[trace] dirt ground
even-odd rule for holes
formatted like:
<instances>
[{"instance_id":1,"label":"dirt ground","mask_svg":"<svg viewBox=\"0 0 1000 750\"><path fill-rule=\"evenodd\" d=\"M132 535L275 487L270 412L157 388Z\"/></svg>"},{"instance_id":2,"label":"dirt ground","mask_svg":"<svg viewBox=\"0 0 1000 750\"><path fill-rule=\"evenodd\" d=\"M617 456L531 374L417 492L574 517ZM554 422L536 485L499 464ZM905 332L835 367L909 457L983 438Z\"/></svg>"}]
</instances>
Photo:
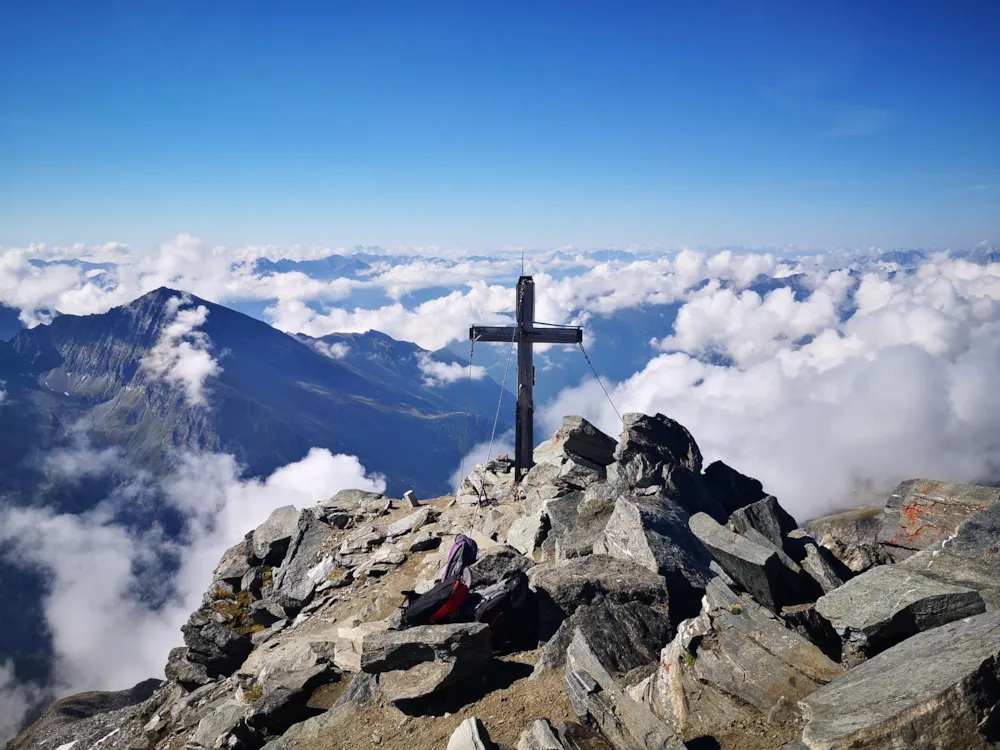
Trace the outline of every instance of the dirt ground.
<instances>
[{"instance_id":1,"label":"dirt ground","mask_svg":"<svg viewBox=\"0 0 1000 750\"><path fill-rule=\"evenodd\" d=\"M576 720L562 685L562 670L554 670L537 679L528 679L540 652L533 650L496 659L479 684L465 685L422 704L413 702L400 708L392 704L375 704L364 707L352 718L348 726L310 745L309 750L416 750L444 748L453 732L463 720L475 716L482 721L494 742L515 747L524 728L536 718L547 717L555 723Z\"/></svg>"}]
</instances>

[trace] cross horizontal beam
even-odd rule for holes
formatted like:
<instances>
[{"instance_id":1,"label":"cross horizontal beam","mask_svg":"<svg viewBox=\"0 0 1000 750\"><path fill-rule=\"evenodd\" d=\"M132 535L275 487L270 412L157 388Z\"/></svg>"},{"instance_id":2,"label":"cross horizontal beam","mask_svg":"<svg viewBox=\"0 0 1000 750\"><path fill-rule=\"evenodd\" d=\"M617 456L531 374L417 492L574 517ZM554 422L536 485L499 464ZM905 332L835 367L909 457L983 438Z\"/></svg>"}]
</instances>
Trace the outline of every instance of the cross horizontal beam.
<instances>
[{"instance_id":1,"label":"cross horizontal beam","mask_svg":"<svg viewBox=\"0 0 1000 750\"><path fill-rule=\"evenodd\" d=\"M470 339L477 342L498 342L502 343L521 342L536 344L575 344L582 343L583 328L533 328L526 330L516 327L484 326L471 326L470 331Z\"/></svg>"}]
</instances>

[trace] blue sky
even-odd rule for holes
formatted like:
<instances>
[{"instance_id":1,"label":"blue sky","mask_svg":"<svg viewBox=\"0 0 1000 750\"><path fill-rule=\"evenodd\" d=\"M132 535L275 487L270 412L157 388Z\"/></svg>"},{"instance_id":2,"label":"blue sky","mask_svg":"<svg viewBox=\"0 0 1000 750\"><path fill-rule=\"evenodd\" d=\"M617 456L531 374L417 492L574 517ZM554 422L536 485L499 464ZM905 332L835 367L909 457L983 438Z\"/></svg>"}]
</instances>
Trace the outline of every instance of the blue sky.
<instances>
[{"instance_id":1,"label":"blue sky","mask_svg":"<svg viewBox=\"0 0 1000 750\"><path fill-rule=\"evenodd\" d=\"M1000 5L995 2L694 2L318 3L210 2L1 2L0 22L0 244L122 241L142 245L185 231L219 243L437 245L450 247L651 245L964 246L1000 239Z\"/></svg>"}]
</instances>

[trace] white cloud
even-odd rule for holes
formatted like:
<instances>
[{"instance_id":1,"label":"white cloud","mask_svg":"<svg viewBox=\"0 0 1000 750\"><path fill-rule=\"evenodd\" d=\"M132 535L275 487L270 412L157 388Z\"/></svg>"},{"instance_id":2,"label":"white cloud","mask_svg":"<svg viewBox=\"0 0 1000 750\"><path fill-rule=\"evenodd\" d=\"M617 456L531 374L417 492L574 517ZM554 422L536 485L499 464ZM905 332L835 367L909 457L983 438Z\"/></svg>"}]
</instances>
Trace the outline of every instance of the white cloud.
<instances>
[{"instance_id":1,"label":"white cloud","mask_svg":"<svg viewBox=\"0 0 1000 750\"><path fill-rule=\"evenodd\" d=\"M470 324L500 325L509 323L514 301L513 290L500 286L488 286L483 282L474 282L467 292L454 291L446 295L423 303L410 310L398 303L375 309L356 308L352 311L334 307L325 313L318 313L300 301L280 301L265 311L273 325L283 331L319 337L332 333L363 333L370 330L378 330L396 339L413 342L425 349L436 350L455 340L467 338Z\"/></svg>"},{"instance_id":2,"label":"white cloud","mask_svg":"<svg viewBox=\"0 0 1000 750\"><path fill-rule=\"evenodd\" d=\"M311 343L315 350L331 359L338 360L345 358L350 351L349 345L343 342L337 342L329 343L321 341L315 341Z\"/></svg>"},{"instance_id":3,"label":"white cloud","mask_svg":"<svg viewBox=\"0 0 1000 750\"><path fill-rule=\"evenodd\" d=\"M176 468L159 486L141 488L139 492L154 490L186 519L181 538L170 540L155 530L142 532L119 526L114 519L115 504L129 498L129 490L82 515L59 515L45 508L9 508L0 513L0 542L9 553L7 564L27 564L45 571L49 585L42 605L56 656L52 694L61 695L88 690L119 690L152 676L162 676L168 650L181 642L180 627L197 607L223 552L266 518L274 508L289 504L307 508L349 486L383 492L386 485L381 477L369 475L354 456L333 455L325 449L313 449L301 460L278 469L264 480L242 479L235 458L226 454L185 454ZM40 695L37 687L10 685L10 676L0 664L0 729L7 715L13 727L25 703L32 704ZM176 570L168 561L180 560Z\"/></svg>"},{"instance_id":4,"label":"white cloud","mask_svg":"<svg viewBox=\"0 0 1000 750\"><path fill-rule=\"evenodd\" d=\"M910 273L887 278L865 277L853 298L858 310L842 324L830 309L842 279L828 279L817 304L736 294L716 288L692 299L681 313L671 344L686 351L656 356L645 368L610 391L620 411L663 412L685 424L695 436L709 460L720 459L758 478L800 521L850 503L855 489L865 484L885 490L907 477L926 476L955 481L997 479L1000 469L1000 395L988 376L1000 367L1000 264L970 268L968 264L939 258ZM541 415L548 432L555 430L563 414L581 413L615 435L620 423L594 380L563 392ZM713 344L733 357L734 366L711 365L698 358ZM801 346L794 339L804 333L814 337Z\"/></svg>"},{"instance_id":5,"label":"white cloud","mask_svg":"<svg viewBox=\"0 0 1000 750\"><path fill-rule=\"evenodd\" d=\"M423 382L425 386L432 387L449 384L466 379L479 380L486 376L486 368L476 365L463 365L459 363L446 363L433 360L429 353L419 353L418 358L418 364L420 371L424 376Z\"/></svg>"},{"instance_id":6,"label":"white cloud","mask_svg":"<svg viewBox=\"0 0 1000 750\"><path fill-rule=\"evenodd\" d=\"M177 384L183 387L186 398L191 405L205 405L204 389L207 378L220 374L222 368L209 352L211 344L206 333L196 330L207 321L208 309L202 305L192 308L183 308L184 304L191 304L183 296L175 296L168 301L166 314L174 316L172 320L164 326L156 344L140 362L141 367L153 379L162 379L169 383Z\"/></svg>"},{"instance_id":7,"label":"white cloud","mask_svg":"<svg viewBox=\"0 0 1000 750\"><path fill-rule=\"evenodd\" d=\"M4 745L16 735L30 710L35 706L42 696L42 692L39 687L28 683L19 683L15 677L13 663L0 661L0 745Z\"/></svg>"}]
</instances>

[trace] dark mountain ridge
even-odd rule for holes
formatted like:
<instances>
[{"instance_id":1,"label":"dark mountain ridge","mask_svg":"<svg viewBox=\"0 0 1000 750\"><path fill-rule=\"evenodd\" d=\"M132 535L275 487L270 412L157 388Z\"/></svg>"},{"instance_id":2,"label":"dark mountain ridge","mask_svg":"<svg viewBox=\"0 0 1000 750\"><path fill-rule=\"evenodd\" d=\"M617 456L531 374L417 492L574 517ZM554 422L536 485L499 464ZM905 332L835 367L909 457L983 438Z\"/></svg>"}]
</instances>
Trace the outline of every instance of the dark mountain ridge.
<instances>
[{"instance_id":1,"label":"dark mountain ridge","mask_svg":"<svg viewBox=\"0 0 1000 750\"><path fill-rule=\"evenodd\" d=\"M0 378L10 379L23 419L33 415L37 423L55 421L64 431L81 419L97 441L120 446L136 465L156 471L166 467L173 448L231 452L251 475L260 475L302 457L312 446L357 455L367 469L385 474L391 493L413 488L428 494L446 491L447 476L462 458L466 403L452 387L427 388L418 379L418 357L435 355L376 333L330 340L350 340L355 354L342 360L323 355L308 343L231 309L185 294L183 308L206 307L208 315L198 330L207 337L208 349L222 370L205 381L206 405L191 405L180 387L151 377L141 364L171 323L180 293L163 287L104 314L87 316L62 315L46 325L20 331L0 355ZM488 423L487 395L494 402L499 391L477 382L470 425L470 441L484 439ZM406 364L393 363L393 357L405 357ZM406 447L397 457L393 449Z\"/></svg>"}]
</instances>

